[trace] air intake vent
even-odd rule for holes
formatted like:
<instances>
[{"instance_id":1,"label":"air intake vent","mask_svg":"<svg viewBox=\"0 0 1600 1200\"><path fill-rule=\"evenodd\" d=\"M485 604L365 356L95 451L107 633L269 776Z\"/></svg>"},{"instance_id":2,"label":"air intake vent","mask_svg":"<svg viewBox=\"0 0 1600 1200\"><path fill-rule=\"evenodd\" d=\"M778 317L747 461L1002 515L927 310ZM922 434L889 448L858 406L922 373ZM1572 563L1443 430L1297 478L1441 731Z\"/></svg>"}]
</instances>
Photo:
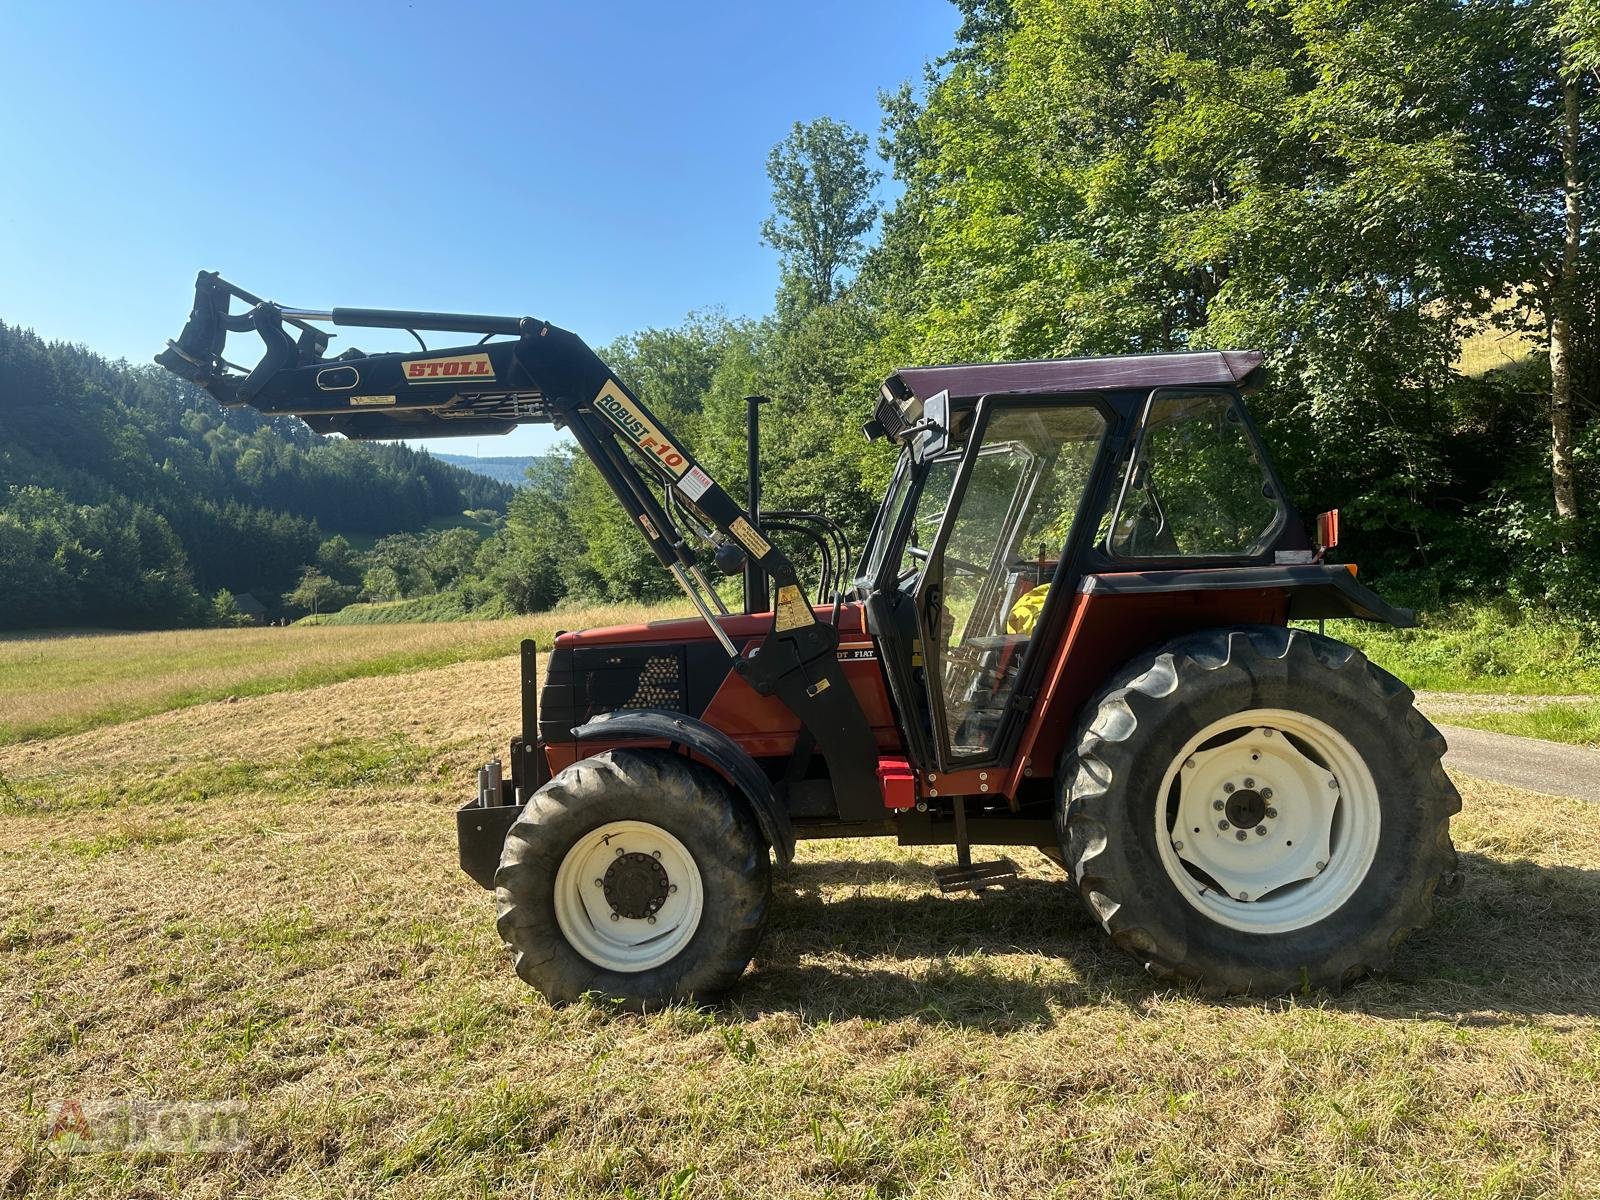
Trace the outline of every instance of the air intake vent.
<instances>
[{"instance_id":1,"label":"air intake vent","mask_svg":"<svg viewBox=\"0 0 1600 1200\"><path fill-rule=\"evenodd\" d=\"M580 648L574 656L574 698L578 719L585 720L600 713L643 708L659 708L677 711L684 711L684 657L682 647L655 647Z\"/></svg>"}]
</instances>

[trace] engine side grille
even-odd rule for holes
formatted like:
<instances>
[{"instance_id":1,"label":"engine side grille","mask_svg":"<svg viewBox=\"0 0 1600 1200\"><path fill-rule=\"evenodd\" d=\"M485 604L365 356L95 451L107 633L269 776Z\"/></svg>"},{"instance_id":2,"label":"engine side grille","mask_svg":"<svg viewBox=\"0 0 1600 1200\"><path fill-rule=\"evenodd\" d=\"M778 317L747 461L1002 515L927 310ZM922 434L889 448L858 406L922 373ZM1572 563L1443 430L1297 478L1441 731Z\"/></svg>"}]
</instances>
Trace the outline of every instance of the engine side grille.
<instances>
[{"instance_id":1,"label":"engine side grille","mask_svg":"<svg viewBox=\"0 0 1600 1200\"><path fill-rule=\"evenodd\" d=\"M548 741L570 741L571 729L602 713L647 708L685 711L685 657L683 647L654 645L626 647L580 647L572 651L557 649L552 652L540 708L540 734Z\"/></svg>"}]
</instances>

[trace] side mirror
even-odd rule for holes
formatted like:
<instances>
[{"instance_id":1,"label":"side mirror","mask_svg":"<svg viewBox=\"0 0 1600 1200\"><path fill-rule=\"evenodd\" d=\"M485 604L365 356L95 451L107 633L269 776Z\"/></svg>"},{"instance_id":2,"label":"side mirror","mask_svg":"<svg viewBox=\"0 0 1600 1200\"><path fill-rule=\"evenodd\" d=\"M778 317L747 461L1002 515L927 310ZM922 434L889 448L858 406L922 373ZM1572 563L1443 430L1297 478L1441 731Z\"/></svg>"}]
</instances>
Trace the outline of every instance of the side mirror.
<instances>
[{"instance_id":1,"label":"side mirror","mask_svg":"<svg viewBox=\"0 0 1600 1200\"><path fill-rule=\"evenodd\" d=\"M916 436L913 442L913 458L919 463L937 457L947 451L949 443L950 399L948 390L944 390L923 402L921 425L925 427Z\"/></svg>"}]
</instances>

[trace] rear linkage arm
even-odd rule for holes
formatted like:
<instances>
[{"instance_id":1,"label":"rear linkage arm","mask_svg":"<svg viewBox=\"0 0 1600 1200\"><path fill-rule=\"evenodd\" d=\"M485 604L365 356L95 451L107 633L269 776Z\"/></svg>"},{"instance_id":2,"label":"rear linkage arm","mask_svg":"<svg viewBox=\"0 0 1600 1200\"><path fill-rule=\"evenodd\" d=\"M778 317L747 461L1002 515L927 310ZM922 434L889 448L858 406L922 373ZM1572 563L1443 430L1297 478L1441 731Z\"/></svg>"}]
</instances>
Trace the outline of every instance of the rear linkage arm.
<instances>
[{"instance_id":1,"label":"rear linkage arm","mask_svg":"<svg viewBox=\"0 0 1600 1200\"><path fill-rule=\"evenodd\" d=\"M841 813L881 813L875 739L837 660L837 629L818 619L791 560L765 538L753 517L727 493L578 335L536 319L371 309L295 310L266 302L209 271L197 277L194 308L182 333L155 361L229 405L247 404L265 413L298 415L316 431L358 438L397 438L505 432L518 423L543 422L569 428L665 569L674 576L735 662L735 669L761 694L778 696L805 726L828 765ZM759 646L742 658L710 607L726 612L698 566L697 559L636 467L640 459L774 581L776 598L772 623ZM331 336L311 321L344 326L482 334L483 341L464 348L369 355L350 350L333 359L323 358ZM267 349L256 368L244 374L221 357L228 332L250 331L260 335ZM240 316L228 312L235 297L252 307ZM496 335L513 336L515 341L489 342ZM301 331L293 339L283 326Z\"/></svg>"}]
</instances>

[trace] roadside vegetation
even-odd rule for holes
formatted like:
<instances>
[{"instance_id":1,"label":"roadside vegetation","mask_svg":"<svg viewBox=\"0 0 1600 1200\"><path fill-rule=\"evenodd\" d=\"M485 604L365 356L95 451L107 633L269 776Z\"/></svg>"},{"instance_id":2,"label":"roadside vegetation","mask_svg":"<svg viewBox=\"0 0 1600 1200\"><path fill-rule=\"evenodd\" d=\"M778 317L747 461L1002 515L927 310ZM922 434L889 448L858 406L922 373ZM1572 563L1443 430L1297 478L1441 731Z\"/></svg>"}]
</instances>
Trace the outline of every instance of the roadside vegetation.
<instances>
[{"instance_id":1,"label":"roadside vegetation","mask_svg":"<svg viewBox=\"0 0 1600 1200\"><path fill-rule=\"evenodd\" d=\"M1443 718L1446 722L1520 736L1600 748L1600 701L1589 700L1581 703L1556 702L1534 705L1522 710L1454 713Z\"/></svg>"},{"instance_id":2,"label":"roadside vegetation","mask_svg":"<svg viewBox=\"0 0 1600 1200\"><path fill-rule=\"evenodd\" d=\"M1397 974L1334 994L1217 1002L1156 988L1101 936L1053 865L1023 850L1021 882L982 898L940 896L928 870L949 855L876 841L807 844L779 882L764 950L730 1005L629 1018L585 1004L554 1011L515 978L493 932L493 901L456 870L452 809L516 724L516 660L502 658L256 696L0 749L0 868L9 882L0 921L0 1194L315 1197L852 1197L997 1195L1426 1197L1430 1200L1576 1200L1600 1192L1600 895L1600 808L1462 780L1465 807L1454 826L1467 886L1408 947ZM56 1097L249 1098L247 1151L210 1156L55 1156L40 1137ZM106 685L107 700L137 684L127 678Z\"/></svg>"},{"instance_id":3,"label":"roadside vegetation","mask_svg":"<svg viewBox=\"0 0 1600 1200\"><path fill-rule=\"evenodd\" d=\"M1590 624L1507 603L1462 603L1422 611L1418 628L1402 629L1356 621L1328 621L1327 634L1357 646L1372 660L1419 690L1508 693L1534 695L1600 695L1600 640Z\"/></svg>"}]
</instances>

